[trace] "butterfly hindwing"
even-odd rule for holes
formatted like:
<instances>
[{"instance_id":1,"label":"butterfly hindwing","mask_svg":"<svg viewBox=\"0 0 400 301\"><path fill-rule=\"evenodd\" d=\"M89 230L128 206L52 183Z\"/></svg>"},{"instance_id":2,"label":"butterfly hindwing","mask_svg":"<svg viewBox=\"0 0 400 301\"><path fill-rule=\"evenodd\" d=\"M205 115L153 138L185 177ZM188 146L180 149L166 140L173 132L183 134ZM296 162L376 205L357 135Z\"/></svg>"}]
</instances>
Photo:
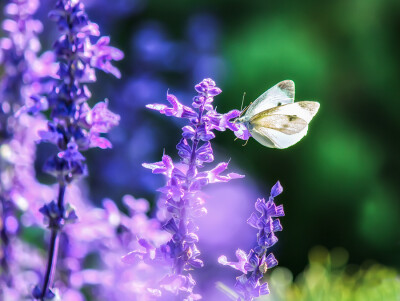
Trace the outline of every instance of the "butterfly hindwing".
<instances>
[{"instance_id":1,"label":"butterfly hindwing","mask_svg":"<svg viewBox=\"0 0 400 301\"><path fill-rule=\"evenodd\" d=\"M258 130L258 128L254 128L250 131L252 136L252 137L261 144L267 147L272 148L277 148L277 147L272 140L268 138L268 137Z\"/></svg>"},{"instance_id":2,"label":"butterfly hindwing","mask_svg":"<svg viewBox=\"0 0 400 301\"><path fill-rule=\"evenodd\" d=\"M263 137L263 140L272 141L273 147L281 149L287 148L295 144L301 140L307 133L308 129L308 124L304 129L294 134L288 135L280 131L273 129L261 127L254 127L252 131L252 136L254 133L258 136ZM267 145L262 143L264 146L272 147ZM261 140L255 139L260 142Z\"/></svg>"}]
</instances>

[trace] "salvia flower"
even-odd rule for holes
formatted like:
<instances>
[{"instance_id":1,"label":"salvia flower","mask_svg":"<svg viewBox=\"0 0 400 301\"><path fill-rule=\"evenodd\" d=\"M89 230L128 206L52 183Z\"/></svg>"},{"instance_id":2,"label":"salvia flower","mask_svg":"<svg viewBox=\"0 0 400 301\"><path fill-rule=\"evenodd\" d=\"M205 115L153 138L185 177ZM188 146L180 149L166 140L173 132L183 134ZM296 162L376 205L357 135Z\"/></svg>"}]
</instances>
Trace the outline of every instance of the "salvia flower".
<instances>
[{"instance_id":1,"label":"salvia flower","mask_svg":"<svg viewBox=\"0 0 400 301\"><path fill-rule=\"evenodd\" d=\"M42 23L32 17L39 5L39 0L9 0L4 7L6 18L2 23L2 28L5 34L0 40L0 61L2 72L2 76L0 80L0 214L0 287L13 289L14 285L19 285L15 280L17 274L23 272L18 269L23 265L14 260L17 255L11 247L16 245L21 224L17 216L31 209L45 194L46 189L36 181L33 164L35 157L35 131L42 126L43 121L26 115L18 117L14 116L29 99L29 94L47 92L49 76L54 73L53 55L45 52L42 56L38 56L41 46L37 36L42 30ZM0 299L2 299L3 288L0 292Z\"/></svg>"},{"instance_id":2,"label":"salvia flower","mask_svg":"<svg viewBox=\"0 0 400 301\"><path fill-rule=\"evenodd\" d=\"M272 187L270 196L267 202L263 199L258 199L255 204L255 208L257 212L253 212L247 222L251 226L258 230L257 239L257 245L247 253L239 248L236 252L237 262L229 262L226 256L220 256L218 260L219 264L227 265L244 273L236 278L235 289L240 295L238 301L243 300L250 301L262 295L269 294L268 282L261 283L264 274L271 268L277 265L278 262L272 253L268 253L269 249L278 241L275 232L283 230L278 217L284 216L283 205L276 206L274 202L275 197L282 193L283 189L279 181Z\"/></svg>"},{"instance_id":3,"label":"salvia flower","mask_svg":"<svg viewBox=\"0 0 400 301\"><path fill-rule=\"evenodd\" d=\"M111 60L119 60L123 58L123 53L116 48L109 46L109 37L99 37L95 43L93 38L100 35L98 25L89 20L82 2L78 0L59 0L56 4L56 8L49 13L50 18L56 22L61 35L55 43L53 49L58 61L57 81L52 90L46 97L34 96L34 99L40 99L40 103L46 104L41 107L50 109L50 119L47 131L39 131L41 141L52 143L56 145L59 152L47 160L44 167L44 171L56 177L59 185L59 194L56 201L52 201L42 207L40 211L48 222L48 226L52 230L49 251L49 259L47 268L41 288L37 285L33 291L34 299L52 299L55 294L49 289L52 283L57 255L58 234L64 224L76 220L77 216L72 208L64 204L64 197L66 186L74 180L87 174L85 159L81 152L93 147L110 148L112 143L100 135L107 132L119 122L119 116L111 112L108 108L108 100L98 103L91 109L87 103L91 94L86 84L96 81L95 68L120 77L119 71L111 64ZM27 112L33 110L26 105Z\"/></svg>"},{"instance_id":4,"label":"salvia flower","mask_svg":"<svg viewBox=\"0 0 400 301\"><path fill-rule=\"evenodd\" d=\"M158 287L147 289L150 296L161 296L163 290L176 295L183 300L197 300L201 297L193 292L196 283L189 271L203 267L203 262L200 258L200 252L197 246L199 239L196 233L198 229L195 219L206 214L205 201L200 193L202 188L209 184L233 180L244 176L235 173L221 174L228 168L228 163L223 162L210 170L206 171L201 170L206 163L214 162L214 155L210 141L215 137L214 130L223 131L227 129L236 130L235 125L229 120L241 114L237 110L224 114L217 113L213 106L214 97L222 92L211 79L205 79L194 87L198 93L194 98L191 107L185 106L172 94L167 94L167 99L171 105L157 104L146 105L148 108L158 111L167 116L172 116L189 120L188 124L182 128L182 137L176 147L181 160L180 164L174 163L170 156L164 154L160 162L143 164L144 167L150 169L155 174L161 174L167 177L167 184L159 190L169 217L162 228L172 236L167 243L157 246L144 239L139 240L140 248L123 257L123 261L130 263L136 263L142 261L160 267L167 267L167 274L158 283Z\"/></svg>"}]
</instances>

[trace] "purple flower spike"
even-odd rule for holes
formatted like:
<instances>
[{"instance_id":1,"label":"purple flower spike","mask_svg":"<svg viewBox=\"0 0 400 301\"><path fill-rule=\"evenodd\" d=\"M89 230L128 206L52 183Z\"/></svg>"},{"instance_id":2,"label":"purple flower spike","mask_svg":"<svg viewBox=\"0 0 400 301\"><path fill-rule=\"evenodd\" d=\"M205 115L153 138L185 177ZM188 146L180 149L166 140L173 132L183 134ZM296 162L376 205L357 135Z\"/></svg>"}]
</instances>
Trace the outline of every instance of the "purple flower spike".
<instances>
[{"instance_id":1,"label":"purple flower spike","mask_svg":"<svg viewBox=\"0 0 400 301\"><path fill-rule=\"evenodd\" d=\"M57 80L47 97L32 96L30 104L26 104L24 112L32 112L49 109L51 119L48 123L48 131L40 131L41 140L55 144L58 148L58 154L48 159L43 169L57 178L59 186L59 194L57 200L44 205L40 211L48 221L51 233L48 264L40 290L35 289L33 293L34 298L42 300L48 296L52 285L57 256L58 242L58 236L64 224L75 221L77 217L76 213L65 203L64 196L67 185L76 179L87 174L86 160L81 152L94 147L98 147L104 149L112 147L111 142L100 135L110 131L112 127L118 125L120 117L108 110L108 100L98 103L91 109L86 101L92 96L86 84L96 81L95 69L98 69L111 74L119 78L121 75L118 69L111 64L112 61L120 60L124 57L121 51L109 45L110 39L106 37L94 38L100 36L98 25L90 21L80 0L57 0L56 9L50 12L49 17L56 22L61 33L53 48L58 63Z\"/></svg>"},{"instance_id":2,"label":"purple flower spike","mask_svg":"<svg viewBox=\"0 0 400 301\"><path fill-rule=\"evenodd\" d=\"M185 106L172 94L167 94L167 99L172 107L162 104L149 104L147 108L158 111L162 114L188 120L189 124L182 128L182 138L176 146L182 164L174 164L169 156L164 154L161 162L151 163L144 163L143 167L150 169L155 174L162 174L166 176L167 182L165 186L159 189L162 194L163 205L169 215L168 219L162 228L172 236L168 242L157 247L154 252L155 256L151 258L149 250L134 250L122 259L127 262L137 262L138 258L149 264L155 264L169 267L169 271L159 283L157 288L149 288L147 289L158 293L177 295L180 300L199 300L201 297L193 292L195 283L189 271L203 266L197 246L199 239L196 233L198 229L196 222L196 218L207 213L201 191L202 187L208 184L222 182L227 182L233 179L241 178L244 176L234 173L223 175L229 163L221 163L211 170L205 171L198 171L206 164L214 161L214 156L211 141L215 136L214 130L223 131L227 129L234 130L238 129L229 120L238 116L231 113L219 115L213 107L214 97L222 92L211 79L206 79L194 87L198 93L193 100L192 107ZM238 267L243 264L239 263Z\"/></svg>"},{"instance_id":3,"label":"purple flower spike","mask_svg":"<svg viewBox=\"0 0 400 301\"><path fill-rule=\"evenodd\" d=\"M282 193L283 189L279 181L272 187L268 202L266 203L264 199L257 199L255 206L257 212L253 212L247 222L251 226L258 229L257 240L257 244L254 248L250 250L247 256L242 250L237 250L238 263L227 262L226 256L220 256L218 260L220 264L227 265L243 272L241 276L237 277L235 287L236 291L240 294L239 300L251 301L259 296L269 294L268 283L260 283L267 270L276 266L278 262L272 253L268 253L268 249L276 243L279 239L275 236L275 232L283 230L278 217L284 216L283 205L276 206L273 198Z\"/></svg>"}]
</instances>

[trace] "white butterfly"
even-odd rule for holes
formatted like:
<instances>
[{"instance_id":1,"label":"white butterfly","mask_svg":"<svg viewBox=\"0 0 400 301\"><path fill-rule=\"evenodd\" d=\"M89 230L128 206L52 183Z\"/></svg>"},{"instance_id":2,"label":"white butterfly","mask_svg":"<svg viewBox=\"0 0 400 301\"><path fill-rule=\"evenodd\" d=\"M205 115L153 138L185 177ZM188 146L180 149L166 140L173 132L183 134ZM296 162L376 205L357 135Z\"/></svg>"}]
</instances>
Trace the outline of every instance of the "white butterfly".
<instances>
[{"instance_id":1,"label":"white butterfly","mask_svg":"<svg viewBox=\"0 0 400 301\"><path fill-rule=\"evenodd\" d=\"M243 116L236 119L235 122L244 124L254 138L263 145L272 148L284 149L293 145L303 138L307 133L309 123L316 114L320 106L319 102L307 101L303 101L294 103L295 86L293 81L289 80L285 80L277 84L265 92L254 101Z\"/></svg>"}]
</instances>

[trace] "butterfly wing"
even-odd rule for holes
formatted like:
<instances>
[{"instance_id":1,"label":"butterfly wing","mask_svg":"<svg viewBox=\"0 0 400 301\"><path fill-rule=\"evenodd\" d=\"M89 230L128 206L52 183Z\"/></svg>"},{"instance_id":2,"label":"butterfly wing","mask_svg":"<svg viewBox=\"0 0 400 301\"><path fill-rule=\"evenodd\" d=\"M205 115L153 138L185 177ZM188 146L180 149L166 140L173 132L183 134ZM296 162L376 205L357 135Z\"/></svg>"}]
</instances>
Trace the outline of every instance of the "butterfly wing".
<instances>
[{"instance_id":1,"label":"butterfly wing","mask_svg":"<svg viewBox=\"0 0 400 301\"><path fill-rule=\"evenodd\" d=\"M267 147L272 148L278 148L274 143L268 136L268 134L260 132L262 131L258 127L254 127L250 132L252 137L261 144Z\"/></svg>"},{"instance_id":2,"label":"butterfly wing","mask_svg":"<svg viewBox=\"0 0 400 301\"><path fill-rule=\"evenodd\" d=\"M276 130L260 127L254 127L251 133L253 137L259 142L265 146L272 148L284 149L290 147L298 142L306 135L308 130L308 125L304 129L297 133L292 135L288 135Z\"/></svg>"},{"instance_id":3,"label":"butterfly wing","mask_svg":"<svg viewBox=\"0 0 400 301\"><path fill-rule=\"evenodd\" d=\"M255 139L262 144L268 147L280 148L281 149L289 147L301 140L307 133L309 123L319 109L319 102L303 101L272 108L256 115L250 120L251 128L250 132Z\"/></svg>"},{"instance_id":4,"label":"butterfly wing","mask_svg":"<svg viewBox=\"0 0 400 301\"><path fill-rule=\"evenodd\" d=\"M266 110L270 109L274 107L292 103L294 102L295 88L294 82L290 80L286 80L280 82L274 86L269 89L256 99L250 106L245 115L250 119L253 116Z\"/></svg>"}]
</instances>

